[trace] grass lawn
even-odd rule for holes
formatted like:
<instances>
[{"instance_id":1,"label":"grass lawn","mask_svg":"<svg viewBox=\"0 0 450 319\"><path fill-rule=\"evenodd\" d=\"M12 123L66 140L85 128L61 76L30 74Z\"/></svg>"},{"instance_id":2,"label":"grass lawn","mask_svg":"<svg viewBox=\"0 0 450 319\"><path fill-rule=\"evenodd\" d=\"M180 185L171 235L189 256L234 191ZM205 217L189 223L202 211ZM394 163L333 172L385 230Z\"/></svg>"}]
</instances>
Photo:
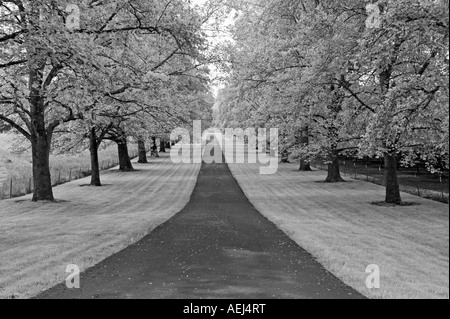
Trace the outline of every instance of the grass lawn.
<instances>
[{"instance_id":1,"label":"grass lawn","mask_svg":"<svg viewBox=\"0 0 450 319\"><path fill-rule=\"evenodd\" d=\"M437 173L432 174L423 168L407 168L401 167L398 172L398 177L400 188L403 192L438 201L449 204L449 187L448 170L441 175ZM361 162L355 163L351 161L340 161L341 174L348 177L365 181L369 181L379 185L385 185L385 170L379 164L371 163L367 165ZM327 166L323 161L317 160L312 163L316 168L326 170Z\"/></svg>"},{"instance_id":2,"label":"grass lawn","mask_svg":"<svg viewBox=\"0 0 450 319\"><path fill-rule=\"evenodd\" d=\"M83 270L96 264L111 255L136 242L178 212L188 203L199 173L200 165L176 165L165 155L147 165L134 164L136 172L124 173L114 170L104 173L102 179L105 187L99 188L88 187L89 179L82 179L59 186L54 189L58 203L30 203L30 196L0 201L0 298L29 298L65 280L66 276L65 270L67 265L76 264Z\"/></svg>"},{"instance_id":3,"label":"grass lawn","mask_svg":"<svg viewBox=\"0 0 450 319\"><path fill-rule=\"evenodd\" d=\"M384 188L374 184L356 180L338 184L325 184L326 172L321 171L307 172L298 172L298 164L281 164L277 175L259 176L259 166L248 164L229 164L231 171L250 200L260 212L277 225L301 246L310 252L329 270L344 282L370 298L449 298L449 209L448 205L403 193L403 200L419 204L409 207L378 207L370 203L384 200ZM366 267L373 264L379 265L381 273L381 289L369 290L366 286Z\"/></svg>"}]
</instances>

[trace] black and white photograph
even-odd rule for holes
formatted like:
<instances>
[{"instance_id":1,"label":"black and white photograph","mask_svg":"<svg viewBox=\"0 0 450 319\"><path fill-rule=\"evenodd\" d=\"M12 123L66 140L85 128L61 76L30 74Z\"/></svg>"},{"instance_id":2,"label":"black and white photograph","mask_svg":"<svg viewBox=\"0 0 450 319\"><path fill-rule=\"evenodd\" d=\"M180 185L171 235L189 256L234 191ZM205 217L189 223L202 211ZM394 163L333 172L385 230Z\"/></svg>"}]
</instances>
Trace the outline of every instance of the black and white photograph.
<instances>
[{"instance_id":1,"label":"black and white photograph","mask_svg":"<svg viewBox=\"0 0 450 319\"><path fill-rule=\"evenodd\" d=\"M276 318L298 310L306 300L392 300L449 299L449 0L0 0L0 301L15 299L148 300L153 313L175 318Z\"/></svg>"}]
</instances>

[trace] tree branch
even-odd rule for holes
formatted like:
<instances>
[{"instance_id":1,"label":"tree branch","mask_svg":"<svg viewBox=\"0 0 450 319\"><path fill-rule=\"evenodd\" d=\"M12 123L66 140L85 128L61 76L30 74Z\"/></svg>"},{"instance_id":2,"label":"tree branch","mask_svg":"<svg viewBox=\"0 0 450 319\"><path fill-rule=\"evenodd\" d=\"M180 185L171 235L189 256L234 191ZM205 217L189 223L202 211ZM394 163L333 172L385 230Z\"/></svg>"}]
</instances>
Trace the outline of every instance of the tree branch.
<instances>
[{"instance_id":1,"label":"tree branch","mask_svg":"<svg viewBox=\"0 0 450 319\"><path fill-rule=\"evenodd\" d=\"M31 141L31 134L24 129L19 125L12 120L1 114L0 115L0 120L4 121L5 122L11 126L23 135L24 135L24 137Z\"/></svg>"}]
</instances>

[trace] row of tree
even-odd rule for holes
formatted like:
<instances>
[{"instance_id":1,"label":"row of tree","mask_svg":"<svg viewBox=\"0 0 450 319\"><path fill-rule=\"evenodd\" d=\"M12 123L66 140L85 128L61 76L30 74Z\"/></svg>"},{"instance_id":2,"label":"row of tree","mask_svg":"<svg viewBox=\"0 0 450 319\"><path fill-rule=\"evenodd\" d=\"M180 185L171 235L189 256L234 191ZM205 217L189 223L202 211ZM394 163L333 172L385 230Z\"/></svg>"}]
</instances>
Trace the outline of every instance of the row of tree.
<instances>
[{"instance_id":1,"label":"row of tree","mask_svg":"<svg viewBox=\"0 0 450 319\"><path fill-rule=\"evenodd\" d=\"M211 5L200 10L187 0L144 0L76 1L13 0L0 2L0 121L22 134L31 143L34 185L33 201L54 200L50 177L49 158L51 151L64 152L90 148L92 164L92 185L101 186L99 167L98 150L103 141L109 140L117 143L121 170L132 170L127 143L131 137L140 144L141 154L146 152L144 143L150 138L166 138L173 128L188 124L191 119L209 118L209 111L213 102L209 87L209 70L207 66L211 58L206 54L207 38L203 31L204 24L217 10Z\"/></svg>"},{"instance_id":2,"label":"row of tree","mask_svg":"<svg viewBox=\"0 0 450 319\"><path fill-rule=\"evenodd\" d=\"M384 158L386 173L386 203L401 203L397 174L398 164L411 165L419 159L427 162L431 170L439 162L448 167L449 159L449 53L448 49L449 31L448 1L402 0L381 0L374 4L358 0L258 0L231 2L239 14L232 32L234 38L225 49L228 53L228 63L223 66L229 77L226 87L220 92L215 109L218 126L227 127L279 127L282 159L294 156L301 159L301 169L309 169L309 162L316 157L326 158L329 165L327 182L341 182L338 157L347 154Z\"/></svg>"}]
</instances>

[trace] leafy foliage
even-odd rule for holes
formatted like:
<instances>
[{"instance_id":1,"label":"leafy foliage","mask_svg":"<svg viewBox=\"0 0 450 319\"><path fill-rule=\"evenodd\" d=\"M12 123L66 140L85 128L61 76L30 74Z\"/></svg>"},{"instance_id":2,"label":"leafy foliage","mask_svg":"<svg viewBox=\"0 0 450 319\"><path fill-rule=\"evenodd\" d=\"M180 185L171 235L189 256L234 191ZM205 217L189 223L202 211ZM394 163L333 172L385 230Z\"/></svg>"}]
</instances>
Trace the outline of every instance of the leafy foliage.
<instances>
[{"instance_id":1,"label":"leafy foliage","mask_svg":"<svg viewBox=\"0 0 450 319\"><path fill-rule=\"evenodd\" d=\"M241 7L233 34L234 42L228 45L229 75L226 88L220 93L216 106L217 124L222 125L275 126L281 128L281 152L287 151L307 159L317 156L332 158L337 154L356 153L360 156L383 156L387 154L401 154L405 165L413 165L419 155L432 166L438 162L448 162L448 2L411 0L395 1L383 0L367 8L367 2L355 1L288 1L266 0L257 2L247 2ZM303 130L311 138L305 145ZM368 23L379 12L379 21Z\"/></svg>"}]
</instances>

